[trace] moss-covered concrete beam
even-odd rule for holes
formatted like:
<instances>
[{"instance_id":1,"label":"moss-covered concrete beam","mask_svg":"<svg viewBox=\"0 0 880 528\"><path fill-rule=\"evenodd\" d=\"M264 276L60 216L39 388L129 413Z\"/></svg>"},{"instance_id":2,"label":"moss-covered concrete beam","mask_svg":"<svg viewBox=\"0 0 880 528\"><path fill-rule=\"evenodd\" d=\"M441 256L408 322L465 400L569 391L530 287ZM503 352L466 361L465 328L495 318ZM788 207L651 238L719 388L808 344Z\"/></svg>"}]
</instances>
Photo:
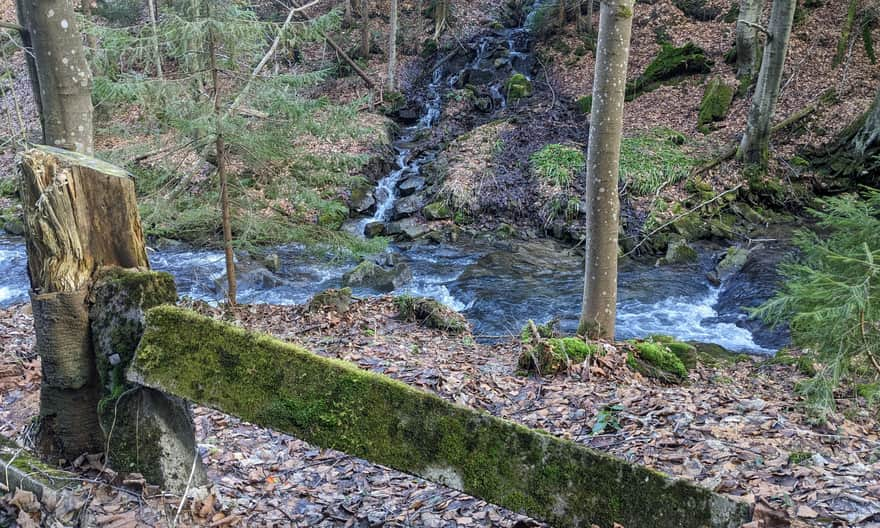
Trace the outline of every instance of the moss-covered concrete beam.
<instances>
[{"instance_id":1,"label":"moss-covered concrete beam","mask_svg":"<svg viewBox=\"0 0 880 528\"><path fill-rule=\"evenodd\" d=\"M628 527L737 527L751 518L748 506L690 483L626 462L566 440L454 404L384 376L360 370L350 363L318 356L299 347L172 307L158 307L148 312L146 328L129 373L130 380L238 416L247 421L294 435L319 446L334 449L431 480L560 527L611 526L616 522Z\"/></svg>"},{"instance_id":2,"label":"moss-covered concrete beam","mask_svg":"<svg viewBox=\"0 0 880 528\"><path fill-rule=\"evenodd\" d=\"M56 494L66 488L74 488L78 481L74 479L74 475L48 465L41 461L32 453L18 446L7 438L0 436L0 485L10 492L19 488L33 493L39 498L52 494Z\"/></svg>"}]
</instances>

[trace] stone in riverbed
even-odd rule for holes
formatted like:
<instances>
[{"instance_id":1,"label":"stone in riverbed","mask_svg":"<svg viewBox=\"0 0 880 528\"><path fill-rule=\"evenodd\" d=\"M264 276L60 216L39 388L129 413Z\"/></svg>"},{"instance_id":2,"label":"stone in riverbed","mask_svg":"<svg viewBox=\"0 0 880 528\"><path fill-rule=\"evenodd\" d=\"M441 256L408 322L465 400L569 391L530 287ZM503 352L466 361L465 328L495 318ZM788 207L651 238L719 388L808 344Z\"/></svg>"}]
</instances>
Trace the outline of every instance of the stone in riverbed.
<instances>
[{"instance_id":1,"label":"stone in riverbed","mask_svg":"<svg viewBox=\"0 0 880 528\"><path fill-rule=\"evenodd\" d=\"M425 186L425 178L418 176L414 176L407 178L399 184L398 188L400 196L408 196L413 194Z\"/></svg>"},{"instance_id":2,"label":"stone in riverbed","mask_svg":"<svg viewBox=\"0 0 880 528\"><path fill-rule=\"evenodd\" d=\"M390 223L386 225L385 235L398 235L400 238L412 240L419 238L429 232L429 228L423 224L418 223L414 218L407 218L402 220Z\"/></svg>"},{"instance_id":3,"label":"stone in riverbed","mask_svg":"<svg viewBox=\"0 0 880 528\"><path fill-rule=\"evenodd\" d=\"M364 228L364 235L368 238L373 238L382 235L385 231L386 228L384 223L380 221L374 221L366 224Z\"/></svg>"},{"instance_id":4,"label":"stone in riverbed","mask_svg":"<svg viewBox=\"0 0 880 528\"><path fill-rule=\"evenodd\" d=\"M677 238L670 241L667 250L665 257L660 260L660 264L684 264L694 262L698 260L698 253L683 239Z\"/></svg>"},{"instance_id":5,"label":"stone in riverbed","mask_svg":"<svg viewBox=\"0 0 880 528\"><path fill-rule=\"evenodd\" d=\"M421 196L417 195L410 195L412 196L407 196L397 201L394 210L394 219L400 219L415 214L421 208L423 200Z\"/></svg>"},{"instance_id":6,"label":"stone in riverbed","mask_svg":"<svg viewBox=\"0 0 880 528\"><path fill-rule=\"evenodd\" d=\"M371 261L365 260L359 264L353 269L343 275L342 280L343 285L347 287L355 286L369 288L378 291L389 292L411 281L412 279L412 273L408 265L404 264L399 264L390 269L386 269Z\"/></svg>"},{"instance_id":7,"label":"stone in riverbed","mask_svg":"<svg viewBox=\"0 0 880 528\"><path fill-rule=\"evenodd\" d=\"M452 218L453 214L451 210L447 204L443 202L434 202L422 208L422 213L426 220L440 220Z\"/></svg>"},{"instance_id":8,"label":"stone in riverbed","mask_svg":"<svg viewBox=\"0 0 880 528\"><path fill-rule=\"evenodd\" d=\"M748 259L750 251L746 249L732 246L727 251L722 260L716 265L716 275L719 281L722 282L740 271L743 267Z\"/></svg>"},{"instance_id":9,"label":"stone in riverbed","mask_svg":"<svg viewBox=\"0 0 880 528\"><path fill-rule=\"evenodd\" d=\"M352 302L352 292L351 288L343 288L339 289L330 289L317 293L311 300L308 305L309 312L315 312L325 308L333 310L340 314L348 311Z\"/></svg>"},{"instance_id":10,"label":"stone in riverbed","mask_svg":"<svg viewBox=\"0 0 880 528\"><path fill-rule=\"evenodd\" d=\"M349 204L352 211L362 214L372 212L376 206L376 200L374 197L370 187L366 186L361 186L353 189L349 199Z\"/></svg>"}]
</instances>

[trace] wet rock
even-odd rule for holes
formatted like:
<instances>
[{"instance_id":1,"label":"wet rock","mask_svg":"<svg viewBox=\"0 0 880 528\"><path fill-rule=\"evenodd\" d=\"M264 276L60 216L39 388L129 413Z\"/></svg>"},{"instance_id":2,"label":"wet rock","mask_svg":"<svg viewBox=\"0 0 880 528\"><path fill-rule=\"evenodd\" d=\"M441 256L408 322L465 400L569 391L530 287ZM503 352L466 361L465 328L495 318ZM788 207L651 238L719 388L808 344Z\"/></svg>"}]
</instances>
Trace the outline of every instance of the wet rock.
<instances>
[{"instance_id":1,"label":"wet rock","mask_svg":"<svg viewBox=\"0 0 880 528\"><path fill-rule=\"evenodd\" d=\"M25 232L23 222L19 219L14 219L6 221L3 225L3 230L7 232L8 234L18 236L24 236Z\"/></svg>"},{"instance_id":2,"label":"wet rock","mask_svg":"<svg viewBox=\"0 0 880 528\"><path fill-rule=\"evenodd\" d=\"M474 108L479 111L485 113L490 112L493 108L493 103L490 97L483 96L474 98L473 103Z\"/></svg>"},{"instance_id":3,"label":"wet rock","mask_svg":"<svg viewBox=\"0 0 880 528\"><path fill-rule=\"evenodd\" d=\"M743 268L747 261L750 253L747 249L735 247L730 247L723 258L717 265L715 270L718 280L722 282L739 272Z\"/></svg>"},{"instance_id":4,"label":"wet rock","mask_svg":"<svg viewBox=\"0 0 880 528\"><path fill-rule=\"evenodd\" d=\"M237 277L240 287L256 287L262 289L266 289L280 286L286 284L285 280L277 276L265 268L257 268L237 273ZM225 276L219 280L226 281Z\"/></svg>"},{"instance_id":5,"label":"wet rock","mask_svg":"<svg viewBox=\"0 0 880 528\"><path fill-rule=\"evenodd\" d=\"M384 292L389 292L411 281L412 279L412 273L408 265L404 264L399 264L390 269L386 269L371 261L365 260L353 269L342 276L342 283L347 287L362 287Z\"/></svg>"},{"instance_id":6,"label":"wet rock","mask_svg":"<svg viewBox=\"0 0 880 528\"><path fill-rule=\"evenodd\" d=\"M373 238L382 235L385 231L386 226L383 222L379 221L374 221L366 224L364 228L364 235L368 238Z\"/></svg>"},{"instance_id":7,"label":"wet rock","mask_svg":"<svg viewBox=\"0 0 880 528\"><path fill-rule=\"evenodd\" d=\"M684 264L698 261L698 255L695 249L688 244L685 239L677 238L670 241L667 247L667 251L665 257L659 260L659 264Z\"/></svg>"},{"instance_id":8,"label":"wet rock","mask_svg":"<svg viewBox=\"0 0 880 528\"><path fill-rule=\"evenodd\" d=\"M521 73L516 73L507 80L505 84L505 92L508 98L509 99L514 101L522 98L526 98L531 96L533 92L533 87L531 81Z\"/></svg>"},{"instance_id":9,"label":"wet rock","mask_svg":"<svg viewBox=\"0 0 880 528\"><path fill-rule=\"evenodd\" d=\"M402 181L398 186L399 194L404 197L411 195L425 186L425 178L418 176L411 176Z\"/></svg>"},{"instance_id":10,"label":"wet rock","mask_svg":"<svg viewBox=\"0 0 880 528\"><path fill-rule=\"evenodd\" d=\"M433 220L440 220L452 218L453 214L448 205L444 202L437 201L425 206L422 210L422 213L426 220L432 221Z\"/></svg>"},{"instance_id":11,"label":"wet rock","mask_svg":"<svg viewBox=\"0 0 880 528\"><path fill-rule=\"evenodd\" d=\"M281 261L280 256L276 253L270 253L261 257L261 261L264 266L269 270L274 273L280 272L281 266Z\"/></svg>"},{"instance_id":12,"label":"wet rock","mask_svg":"<svg viewBox=\"0 0 880 528\"><path fill-rule=\"evenodd\" d=\"M465 78L467 83L476 85L489 84L495 79L495 71L488 69L483 69L473 68L465 71L462 77Z\"/></svg>"},{"instance_id":13,"label":"wet rock","mask_svg":"<svg viewBox=\"0 0 880 528\"><path fill-rule=\"evenodd\" d=\"M414 214L419 211L422 206L423 201L421 196L413 194L400 199L396 202L394 210L394 219L397 220Z\"/></svg>"},{"instance_id":14,"label":"wet rock","mask_svg":"<svg viewBox=\"0 0 880 528\"><path fill-rule=\"evenodd\" d=\"M352 302L352 292L351 288L343 288L339 289L330 289L317 293L311 300L308 305L308 311L313 312L319 311L323 309L329 309L340 313L344 313L348 311Z\"/></svg>"},{"instance_id":15,"label":"wet rock","mask_svg":"<svg viewBox=\"0 0 880 528\"><path fill-rule=\"evenodd\" d=\"M403 239L414 240L428 233L429 228L423 224L418 223L414 218L407 218L400 221L392 222L386 225L385 233L388 235L396 235Z\"/></svg>"}]
</instances>

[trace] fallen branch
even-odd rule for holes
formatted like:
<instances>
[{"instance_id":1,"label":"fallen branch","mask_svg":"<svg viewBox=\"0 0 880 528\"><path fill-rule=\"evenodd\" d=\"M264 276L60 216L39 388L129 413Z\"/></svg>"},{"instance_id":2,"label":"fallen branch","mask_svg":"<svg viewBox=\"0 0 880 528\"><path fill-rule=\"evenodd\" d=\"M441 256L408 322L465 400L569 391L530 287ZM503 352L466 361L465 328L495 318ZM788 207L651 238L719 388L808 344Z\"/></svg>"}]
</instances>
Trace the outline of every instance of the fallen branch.
<instances>
[{"instance_id":1,"label":"fallen branch","mask_svg":"<svg viewBox=\"0 0 880 528\"><path fill-rule=\"evenodd\" d=\"M718 200L723 196L736 191L743 187L744 183L740 183L732 188L722 192L710 199L701 203L686 211L680 214L675 216L671 219L653 230L642 238L632 249L623 255L623 257L629 256L648 240L655 234L684 217Z\"/></svg>"},{"instance_id":2,"label":"fallen branch","mask_svg":"<svg viewBox=\"0 0 880 528\"><path fill-rule=\"evenodd\" d=\"M336 42L326 35L322 35L326 41L346 62L364 81L367 87L371 89L375 88L375 84L369 77L346 52L341 49Z\"/></svg>"},{"instance_id":3,"label":"fallen branch","mask_svg":"<svg viewBox=\"0 0 880 528\"><path fill-rule=\"evenodd\" d=\"M14 30L22 33L26 30L23 27L15 23L3 21L0 21L0 28Z\"/></svg>"}]
</instances>

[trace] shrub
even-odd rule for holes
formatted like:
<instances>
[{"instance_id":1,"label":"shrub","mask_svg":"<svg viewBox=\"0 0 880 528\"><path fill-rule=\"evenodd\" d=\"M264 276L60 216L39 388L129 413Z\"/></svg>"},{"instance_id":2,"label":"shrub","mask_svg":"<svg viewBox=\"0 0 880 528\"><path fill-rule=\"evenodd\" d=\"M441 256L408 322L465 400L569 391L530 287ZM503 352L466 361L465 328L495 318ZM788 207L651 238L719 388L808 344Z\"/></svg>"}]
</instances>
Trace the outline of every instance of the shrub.
<instances>
[{"instance_id":1,"label":"shrub","mask_svg":"<svg viewBox=\"0 0 880 528\"><path fill-rule=\"evenodd\" d=\"M860 374L871 373L875 379L880 373L880 191L867 189L860 200L849 194L821 201L822 208L811 212L816 216L821 234L807 230L796 233L795 242L800 252L800 258L783 263L780 269L785 280L782 289L770 300L754 310L753 314L774 325L789 325L794 345L804 348L806 355L814 361L816 374L798 385L814 417L823 420L835 409L834 391L843 383L853 383Z\"/></svg>"}]
</instances>

